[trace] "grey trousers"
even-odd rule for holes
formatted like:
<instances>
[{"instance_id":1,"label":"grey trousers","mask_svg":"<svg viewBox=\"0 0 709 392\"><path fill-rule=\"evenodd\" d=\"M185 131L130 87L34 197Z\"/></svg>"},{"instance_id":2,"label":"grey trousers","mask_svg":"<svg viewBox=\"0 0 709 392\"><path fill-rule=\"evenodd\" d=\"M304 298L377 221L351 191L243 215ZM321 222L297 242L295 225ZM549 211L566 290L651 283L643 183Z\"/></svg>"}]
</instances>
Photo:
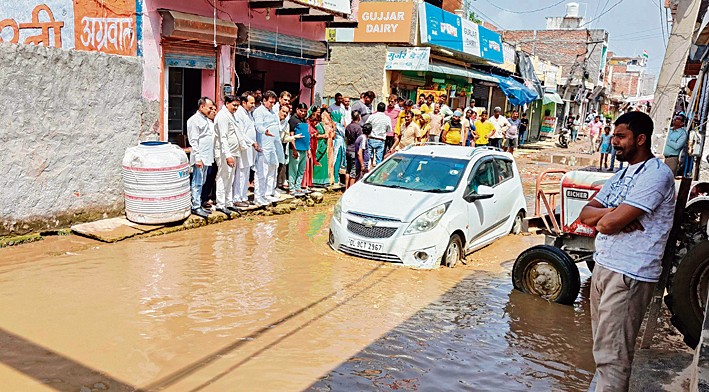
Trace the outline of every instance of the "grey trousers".
<instances>
[{"instance_id":1,"label":"grey trousers","mask_svg":"<svg viewBox=\"0 0 709 392\"><path fill-rule=\"evenodd\" d=\"M671 169L674 176L678 175L677 174L677 170L679 166L679 157L673 156L675 157L665 157L664 163Z\"/></svg>"},{"instance_id":2,"label":"grey trousers","mask_svg":"<svg viewBox=\"0 0 709 392\"><path fill-rule=\"evenodd\" d=\"M596 264L591 281L590 299L593 343L593 354L596 365L596 373L594 377L595 391L628 391L632 364L634 356L636 339L647 307L651 299L656 283L639 281L622 274L614 272Z\"/></svg>"}]
</instances>

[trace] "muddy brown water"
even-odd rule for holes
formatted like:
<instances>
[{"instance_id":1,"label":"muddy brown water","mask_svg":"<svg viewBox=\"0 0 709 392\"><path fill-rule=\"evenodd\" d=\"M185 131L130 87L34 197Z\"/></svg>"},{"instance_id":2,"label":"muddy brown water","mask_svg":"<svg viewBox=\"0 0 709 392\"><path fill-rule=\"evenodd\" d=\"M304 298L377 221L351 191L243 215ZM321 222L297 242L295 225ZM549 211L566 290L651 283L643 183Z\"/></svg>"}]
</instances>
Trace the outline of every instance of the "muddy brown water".
<instances>
[{"instance_id":1,"label":"muddy brown water","mask_svg":"<svg viewBox=\"0 0 709 392\"><path fill-rule=\"evenodd\" d=\"M511 262L521 250L539 241L537 237L510 236L470 256L466 265L454 268L423 271L344 256L326 246L329 207L322 207L281 217L238 220L158 237L104 245L76 237L45 241L0 251L0 391L23 391L136 390L198 391L365 390L550 390L581 391L586 389L593 371L587 289L574 306L557 305L513 291L510 280Z\"/></svg>"}]
</instances>

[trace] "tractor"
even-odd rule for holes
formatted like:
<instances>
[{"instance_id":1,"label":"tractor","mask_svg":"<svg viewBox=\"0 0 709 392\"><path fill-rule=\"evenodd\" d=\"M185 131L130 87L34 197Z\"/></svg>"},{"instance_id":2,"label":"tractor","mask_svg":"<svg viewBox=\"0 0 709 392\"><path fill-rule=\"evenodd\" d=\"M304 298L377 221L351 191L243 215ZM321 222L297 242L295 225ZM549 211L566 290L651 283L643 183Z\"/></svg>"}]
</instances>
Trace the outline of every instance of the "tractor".
<instances>
[{"instance_id":1,"label":"tractor","mask_svg":"<svg viewBox=\"0 0 709 392\"><path fill-rule=\"evenodd\" d=\"M580 276L576 263L585 262L589 270L593 271L595 228L582 224L578 219L582 208L599 192L605 182L612 177L612 173L580 171L548 170L538 176L536 183L534 216L524 219L523 230L540 232L545 235L545 244L532 247L521 253L515 261L512 273L513 284L516 289L562 304L572 304L577 298L580 288ZM672 315L671 322L683 334L685 343L692 348L696 347L700 337L709 288L709 183L697 182L692 184L690 179L683 179L684 185L679 185L675 222L668 243L663 264L663 276L658 284L660 290L666 285L664 300Z\"/></svg>"}]
</instances>

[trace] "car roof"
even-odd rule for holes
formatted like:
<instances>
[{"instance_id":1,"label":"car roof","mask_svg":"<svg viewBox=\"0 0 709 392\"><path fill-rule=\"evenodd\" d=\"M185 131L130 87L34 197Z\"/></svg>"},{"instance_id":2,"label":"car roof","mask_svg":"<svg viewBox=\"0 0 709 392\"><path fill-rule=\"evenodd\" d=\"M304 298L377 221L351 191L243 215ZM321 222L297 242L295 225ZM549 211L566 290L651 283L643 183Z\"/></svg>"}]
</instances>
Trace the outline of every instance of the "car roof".
<instances>
[{"instance_id":1,"label":"car roof","mask_svg":"<svg viewBox=\"0 0 709 392\"><path fill-rule=\"evenodd\" d=\"M411 146L399 152L400 154L423 155L470 160L474 157L480 157L490 155L502 156L510 159L514 159L512 155L497 148L491 147L468 147L436 143L429 143L419 146Z\"/></svg>"}]
</instances>

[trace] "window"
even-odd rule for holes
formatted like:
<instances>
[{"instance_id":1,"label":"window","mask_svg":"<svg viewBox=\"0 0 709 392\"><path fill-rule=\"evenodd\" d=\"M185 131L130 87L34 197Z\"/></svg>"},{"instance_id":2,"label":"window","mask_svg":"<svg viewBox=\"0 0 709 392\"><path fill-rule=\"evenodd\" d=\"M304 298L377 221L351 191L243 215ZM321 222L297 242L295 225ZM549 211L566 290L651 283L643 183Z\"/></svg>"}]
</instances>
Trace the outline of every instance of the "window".
<instances>
[{"instance_id":1,"label":"window","mask_svg":"<svg viewBox=\"0 0 709 392\"><path fill-rule=\"evenodd\" d=\"M495 174L494 161L490 159L480 164L476 170L474 175L468 185L468 192L473 192L477 194L478 186L482 185L492 187L496 185L496 178Z\"/></svg>"},{"instance_id":2,"label":"window","mask_svg":"<svg viewBox=\"0 0 709 392\"><path fill-rule=\"evenodd\" d=\"M426 155L403 154L399 153L376 167L372 173L364 181L365 183L384 187L398 188L435 193L445 193L455 191L468 163L467 160L441 157L433 157Z\"/></svg>"},{"instance_id":3,"label":"window","mask_svg":"<svg viewBox=\"0 0 709 392\"><path fill-rule=\"evenodd\" d=\"M512 165L512 161L507 160L503 159L495 159L494 161L497 170L498 178L498 182L503 182L514 177L514 173Z\"/></svg>"}]
</instances>

